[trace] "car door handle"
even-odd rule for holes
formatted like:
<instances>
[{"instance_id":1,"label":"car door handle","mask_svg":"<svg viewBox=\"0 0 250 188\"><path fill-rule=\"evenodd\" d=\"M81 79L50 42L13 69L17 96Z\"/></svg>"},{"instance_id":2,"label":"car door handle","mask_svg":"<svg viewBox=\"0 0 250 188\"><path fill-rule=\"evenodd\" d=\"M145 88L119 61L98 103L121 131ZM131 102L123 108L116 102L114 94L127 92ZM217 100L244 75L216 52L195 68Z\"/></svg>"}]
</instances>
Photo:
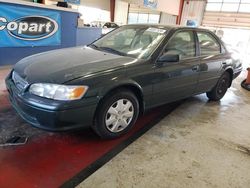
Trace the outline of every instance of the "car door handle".
<instances>
[{"instance_id":1,"label":"car door handle","mask_svg":"<svg viewBox=\"0 0 250 188\"><path fill-rule=\"evenodd\" d=\"M226 65L227 63L226 62L222 62L222 65Z\"/></svg>"},{"instance_id":2,"label":"car door handle","mask_svg":"<svg viewBox=\"0 0 250 188\"><path fill-rule=\"evenodd\" d=\"M194 66L193 68L192 66L192 71L198 71L199 70L199 66Z\"/></svg>"}]
</instances>

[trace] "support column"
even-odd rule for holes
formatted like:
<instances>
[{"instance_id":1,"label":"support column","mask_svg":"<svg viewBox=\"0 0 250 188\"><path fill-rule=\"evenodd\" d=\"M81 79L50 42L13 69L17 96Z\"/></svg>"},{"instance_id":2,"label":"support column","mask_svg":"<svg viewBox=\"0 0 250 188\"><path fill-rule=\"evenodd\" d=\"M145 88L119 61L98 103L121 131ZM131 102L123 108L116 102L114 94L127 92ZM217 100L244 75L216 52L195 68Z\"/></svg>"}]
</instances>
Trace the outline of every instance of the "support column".
<instances>
[{"instance_id":1,"label":"support column","mask_svg":"<svg viewBox=\"0 0 250 188\"><path fill-rule=\"evenodd\" d=\"M176 24L179 25L180 25L181 21L182 13L183 12L184 0L180 0L179 11L179 13L177 17Z\"/></svg>"},{"instance_id":2,"label":"support column","mask_svg":"<svg viewBox=\"0 0 250 188\"><path fill-rule=\"evenodd\" d=\"M115 6L115 0L110 0L110 18L111 22L114 22Z\"/></svg>"}]
</instances>

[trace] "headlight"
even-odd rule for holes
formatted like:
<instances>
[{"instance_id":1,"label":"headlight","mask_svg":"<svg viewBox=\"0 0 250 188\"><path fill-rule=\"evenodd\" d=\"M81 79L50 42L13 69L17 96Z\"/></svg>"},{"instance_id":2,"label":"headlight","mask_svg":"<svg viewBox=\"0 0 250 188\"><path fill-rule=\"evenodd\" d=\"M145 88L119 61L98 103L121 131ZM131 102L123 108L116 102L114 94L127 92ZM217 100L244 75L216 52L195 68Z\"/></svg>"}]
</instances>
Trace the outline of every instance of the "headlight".
<instances>
[{"instance_id":1,"label":"headlight","mask_svg":"<svg viewBox=\"0 0 250 188\"><path fill-rule=\"evenodd\" d=\"M42 97L51 99L67 101L68 100L76 100L82 98L86 92L88 88L87 86L71 86L63 85L51 84L39 83L35 83L37 84L32 84L29 89L29 92L35 95Z\"/></svg>"}]
</instances>

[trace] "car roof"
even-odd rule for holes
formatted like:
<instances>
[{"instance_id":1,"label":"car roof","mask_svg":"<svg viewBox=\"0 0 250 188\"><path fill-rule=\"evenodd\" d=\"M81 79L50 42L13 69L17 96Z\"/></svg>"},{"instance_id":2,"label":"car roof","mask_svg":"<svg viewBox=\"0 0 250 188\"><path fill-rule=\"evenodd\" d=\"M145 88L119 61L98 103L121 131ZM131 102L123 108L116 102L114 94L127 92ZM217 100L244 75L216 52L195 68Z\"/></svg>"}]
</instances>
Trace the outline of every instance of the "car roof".
<instances>
[{"instance_id":1,"label":"car roof","mask_svg":"<svg viewBox=\"0 0 250 188\"><path fill-rule=\"evenodd\" d=\"M171 25L155 24L130 24L126 25L123 26L130 26L145 27L156 27L169 30L186 29L191 29L199 31L210 31L210 30L202 28L192 27L186 27L178 25Z\"/></svg>"}]
</instances>

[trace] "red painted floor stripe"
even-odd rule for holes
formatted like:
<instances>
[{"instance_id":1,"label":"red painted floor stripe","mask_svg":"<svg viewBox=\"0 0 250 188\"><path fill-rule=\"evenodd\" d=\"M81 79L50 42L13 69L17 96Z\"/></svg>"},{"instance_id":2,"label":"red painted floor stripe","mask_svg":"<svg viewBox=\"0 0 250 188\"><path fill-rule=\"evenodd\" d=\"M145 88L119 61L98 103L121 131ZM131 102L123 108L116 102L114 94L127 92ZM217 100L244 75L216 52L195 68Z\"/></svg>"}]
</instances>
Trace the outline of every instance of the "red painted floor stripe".
<instances>
[{"instance_id":1,"label":"red painted floor stripe","mask_svg":"<svg viewBox=\"0 0 250 188\"><path fill-rule=\"evenodd\" d=\"M5 95L7 95L7 91L6 90L2 91L0 89L0 108L1 110L7 108L11 107L10 106L10 104L7 96Z\"/></svg>"},{"instance_id":2,"label":"red painted floor stripe","mask_svg":"<svg viewBox=\"0 0 250 188\"><path fill-rule=\"evenodd\" d=\"M94 134L88 130L77 133L67 133L53 134L51 137L49 134L43 135L37 138L32 138L26 145L22 146L9 147L5 148L0 148L0 187L6 188L19 187L46 187L46 188L59 186L82 170L119 144L130 137L161 114L161 107L152 111L138 120L135 127L126 135L118 139L112 140L101 140Z\"/></svg>"}]
</instances>

